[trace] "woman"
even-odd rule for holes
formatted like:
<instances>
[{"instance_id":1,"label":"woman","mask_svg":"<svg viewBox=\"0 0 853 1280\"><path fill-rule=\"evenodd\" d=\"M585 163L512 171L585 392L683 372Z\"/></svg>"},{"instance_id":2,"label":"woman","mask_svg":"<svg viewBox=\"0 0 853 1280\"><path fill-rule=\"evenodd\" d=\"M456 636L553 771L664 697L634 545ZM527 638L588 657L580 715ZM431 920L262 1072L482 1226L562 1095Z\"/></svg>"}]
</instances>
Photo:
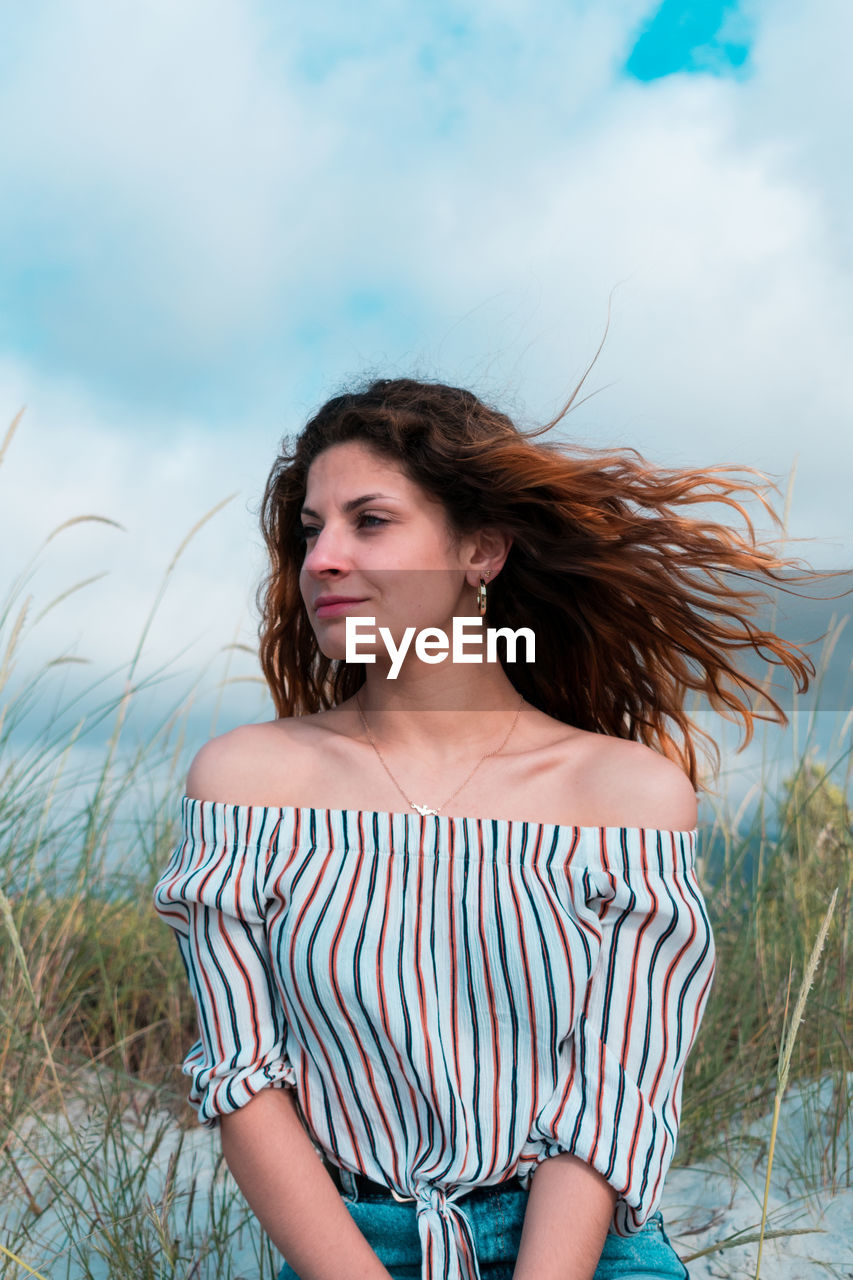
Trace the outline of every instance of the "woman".
<instances>
[{"instance_id":1,"label":"woman","mask_svg":"<svg viewBox=\"0 0 853 1280\"><path fill-rule=\"evenodd\" d=\"M707 1001L714 969L713 939L695 873L697 734L683 706L691 689L751 728L758 686L738 670L731 654L749 644L808 684L810 661L780 639L751 627L749 593L732 588L732 575L775 576L783 563L746 533L682 514L688 504L716 499L746 515L734 494L756 488L710 472L654 470L632 451L601 453L540 444L466 390L404 379L379 381L326 403L271 471L261 512L271 569L261 589L261 662L279 718L236 729L206 744L192 762L183 803L184 834L156 890L156 907L176 932L198 1008L200 1037L184 1063L201 1123L220 1126L224 1156L255 1215L287 1261L279 1280L378 1280L420 1275L426 1280L594 1280L688 1274L667 1239L658 1207L677 1132L684 1067ZM435 647L457 618L534 632L536 657L473 662ZM410 645L394 678L391 663L409 628L432 631L433 648ZM358 661L347 661L347 618L363 621ZM785 719L770 698L764 715Z\"/></svg>"}]
</instances>

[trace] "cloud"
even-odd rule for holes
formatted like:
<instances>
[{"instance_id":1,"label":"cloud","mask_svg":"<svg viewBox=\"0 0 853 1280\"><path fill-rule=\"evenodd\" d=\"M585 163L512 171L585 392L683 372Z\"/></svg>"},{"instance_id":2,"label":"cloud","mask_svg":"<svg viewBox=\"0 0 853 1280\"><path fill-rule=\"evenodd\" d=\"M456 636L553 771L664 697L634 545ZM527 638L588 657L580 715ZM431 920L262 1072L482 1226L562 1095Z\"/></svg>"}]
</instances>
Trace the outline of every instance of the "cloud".
<instances>
[{"instance_id":1,"label":"cloud","mask_svg":"<svg viewBox=\"0 0 853 1280\"><path fill-rule=\"evenodd\" d=\"M80 372L95 385L143 394L149 403L164 405L187 379L196 379L270 324L271 309L292 268L293 238L287 231L324 161L321 126L308 132L298 100L264 68L263 30L251 8L227 2L104 6L80 0L51 8L50 20L31 29L24 54L3 87L2 112L24 124L5 144L2 163L3 186L16 198L4 201L0 224L11 255L7 271L24 339L54 369ZM33 272L51 286L33 290Z\"/></svg>"},{"instance_id":2,"label":"cloud","mask_svg":"<svg viewBox=\"0 0 853 1280\"><path fill-rule=\"evenodd\" d=\"M319 366L330 370L372 359L407 360L441 342L450 327L474 310L480 360L503 324L502 297L518 320L508 336L517 348L533 343L563 378L539 332L556 327L560 347L582 361L612 285L622 280L626 316L663 351L674 343L681 367L696 312L705 312L686 365L701 382L721 337L743 353L727 365L734 379L778 351L786 374L794 329L824 338L835 325L841 348L849 333L849 289L825 240L832 194L803 179L773 118L795 66L817 42L812 14L802 29L769 7L754 15L756 74L747 86L670 77L651 86L621 79L637 29L658 23L668 6L615 3L588 8L544 6L535 25L519 4L408 10L375 3L354 15L342 6L282 18L275 7L233 2L103 6L71 0L29 31L0 101L5 116L27 122L6 149L0 174L8 196L0 213L16 329L7 342L46 366L161 409L180 407L223 423L246 402L267 409L285 394L314 396ZM808 136L816 142L832 106L825 100ZM840 100L846 82L830 69L827 78ZM442 357L453 361L455 343L442 342ZM357 302L375 299L371 316Z\"/></svg>"}]
</instances>

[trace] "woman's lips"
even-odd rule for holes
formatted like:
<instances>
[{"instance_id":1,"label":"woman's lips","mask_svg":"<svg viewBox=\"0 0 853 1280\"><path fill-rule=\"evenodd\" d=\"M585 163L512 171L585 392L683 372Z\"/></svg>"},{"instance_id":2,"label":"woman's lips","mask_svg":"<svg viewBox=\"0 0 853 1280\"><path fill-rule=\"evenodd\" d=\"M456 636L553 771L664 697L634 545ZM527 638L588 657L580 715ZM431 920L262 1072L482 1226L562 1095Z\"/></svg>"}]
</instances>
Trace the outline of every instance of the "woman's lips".
<instances>
[{"instance_id":1,"label":"woman's lips","mask_svg":"<svg viewBox=\"0 0 853 1280\"><path fill-rule=\"evenodd\" d=\"M345 612L364 602L363 600L349 600L336 603L318 606L316 611L317 618L330 617L340 613Z\"/></svg>"}]
</instances>

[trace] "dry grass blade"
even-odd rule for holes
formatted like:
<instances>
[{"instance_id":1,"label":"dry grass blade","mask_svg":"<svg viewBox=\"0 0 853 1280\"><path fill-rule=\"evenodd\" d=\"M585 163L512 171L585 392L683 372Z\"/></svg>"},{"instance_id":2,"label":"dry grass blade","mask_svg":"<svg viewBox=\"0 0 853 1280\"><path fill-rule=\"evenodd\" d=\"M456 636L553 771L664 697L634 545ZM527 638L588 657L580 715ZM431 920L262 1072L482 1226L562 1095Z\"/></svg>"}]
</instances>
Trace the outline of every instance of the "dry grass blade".
<instances>
[{"instance_id":1,"label":"dry grass blade","mask_svg":"<svg viewBox=\"0 0 853 1280\"><path fill-rule=\"evenodd\" d=\"M118 705L112 734L109 740L93 799L92 813L98 808L114 760L134 691L133 681L147 638L167 589L173 571L184 550L199 531L212 517L237 496L235 491L212 507L192 526L179 545L164 573L150 610L145 620L130 663L125 684L125 690ZM94 847L95 829L91 822L85 835L85 847L88 855ZM85 857L80 871L86 867Z\"/></svg>"},{"instance_id":2,"label":"dry grass blade","mask_svg":"<svg viewBox=\"0 0 853 1280\"><path fill-rule=\"evenodd\" d=\"M762 1238L759 1232L746 1233L737 1232L732 1236L689 1254L679 1254L680 1259L685 1265L702 1257L733 1248L755 1243ZM763 1238L768 1240L810 1234L819 1234L824 1233L824 1228L797 1228L785 1229L781 1228L776 1230L766 1231Z\"/></svg>"},{"instance_id":3,"label":"dry grass blade","mask_svg":"<svg viewBox=\"0 0 853 1280\"><path fill-rule=\"evenodd\" d=\"M70 1122L66 1109L53 1051L46 1035L40 1002L33 985L27 960L23 949L10 902L4 891L0 887L0 914L6 927L27 993L32 1003L40 1037L45 1049L45 1060L48 1065L62 1112L70 1128Z\"/></svg>"},{"instance_id":4,"label":"dry grass blade","mask_svg":"<svg viewBox=\"0 0 853 1280\"><path fill-rule=\"evenodd\" d=\"M21 635L28 611L32 602L32 596L28 596L24 602L13 625L0 668L0 691L5 686L11 669L13 656Z\"/></svg>"},{"instance_id":5,"label":"dry grass blade","mask_svg":"<svg viewBox=\"0 0 853 1280\"><path fill-rule=\"evenodd\" d=\"M131 662L127 683L127 690L130 690L134 674L151 626L158 610L172 573L181 555L194 537L212 517L237 496L236 492L220 501L211 508L192 526L179 545L165 571L157 594L145 622ZM123 712L119 713L119 729L123 718Z\"/></svg>"},{"instance_id":6,"label":"dry grass blade","mask_svg":"<svg viewBox=\"0 0 853 1280\"><path fill-rule=\"evenodd\" d=\"M777 1088L775 1094L761 1222L754 1280L759 1280L774 1154L782 1098L788 1083L791 1060L798 1030L803 1018L808 996L816 974L839 893L837 887L833 894L808 961L795 1005L790 1025L784 1033L780 1051Z\"/></svg>"},{"instance_id":7,"label":"dry grass blade","mask_svg":"<svg viewBox=\"0 0 853 1280\"><path fill-rule=\"evenodd\" d=\"M25 1270L28 1274L37 1278L37 1280L48 1280L43 1274L30 1267L17 1255L0 1243L0 1253L10 1259Z\"/></svg>"},{"instance_id":8,"label":"dry grass blade","mask_svg":"<svg viewBox=\"0 0 853 1280\"><path fill-rule=\"evenodd\" d=\"M166 577L172 572L184 550L198 531L217 513L222 509L238 495L238 491L235 491L209 509L192 527L188 532L178 547L166 571Z\"/></svg>"},{"instance_id":9,"label":"dry grass blade","mask_svg":"<svg viewBox=\"0 0 853 1280\"><path fill-rule=\"evenodd\" d=\"M36 616L33 625L36 625L40 621L56 606L76 592L81 590L108 575L108 571L103 571L74 584L55 597L46 605L41 610Z\"/></svg>"},{"instance_id":10,"label":"dry grass blade","mask_svg":"<svg viewBox=\"0 0 853 1280\"><path fill-rule=\"evenodd\" d=\"M110 518L94 514L86 514L72 517L62 522L49 533L41 547L46 546L64 530L77 524L89 522L102 523L119 529L125 533L127 528L119 522Z\"/></svg>"},{"instance_id":11,"label":"dry grass blade","mask_svg":"<svg viewBox=\"0 0 853 1280\"><path fill-rule=\"evenodd\" d=\"M19 410L13 419L0 446L0 465L2 465L6 452L25 411L26 405Z\"/></svg>"}]
</instances>

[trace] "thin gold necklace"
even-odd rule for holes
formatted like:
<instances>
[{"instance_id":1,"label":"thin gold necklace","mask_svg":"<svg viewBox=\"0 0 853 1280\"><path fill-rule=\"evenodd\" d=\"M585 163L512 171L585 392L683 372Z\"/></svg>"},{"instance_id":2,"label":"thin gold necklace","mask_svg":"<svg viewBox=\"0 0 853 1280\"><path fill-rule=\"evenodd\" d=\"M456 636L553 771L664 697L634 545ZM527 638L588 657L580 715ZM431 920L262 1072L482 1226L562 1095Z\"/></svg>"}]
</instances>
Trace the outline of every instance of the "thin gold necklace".
<instances>
[{"instance_id":1,"label":"thin gold necklace","mask_svg":"<svg viewBox=\"0 0 853 1280\"><path fill-rule=\"evenodd\" d=\"M486 752L477 763L463 782L437 809L426 805L417 804L408 797L391 771L383 757L367 724L357 690L355 697L358 708L369 740L390 778L411 807L423 816L432 815L438 815L440 811L466 784L476 770L486 758L498 754L504 747L515 727L525 700L522 694L521 700L512 725L499 747L491 751Z\"/></svg>"}]
</instances>

